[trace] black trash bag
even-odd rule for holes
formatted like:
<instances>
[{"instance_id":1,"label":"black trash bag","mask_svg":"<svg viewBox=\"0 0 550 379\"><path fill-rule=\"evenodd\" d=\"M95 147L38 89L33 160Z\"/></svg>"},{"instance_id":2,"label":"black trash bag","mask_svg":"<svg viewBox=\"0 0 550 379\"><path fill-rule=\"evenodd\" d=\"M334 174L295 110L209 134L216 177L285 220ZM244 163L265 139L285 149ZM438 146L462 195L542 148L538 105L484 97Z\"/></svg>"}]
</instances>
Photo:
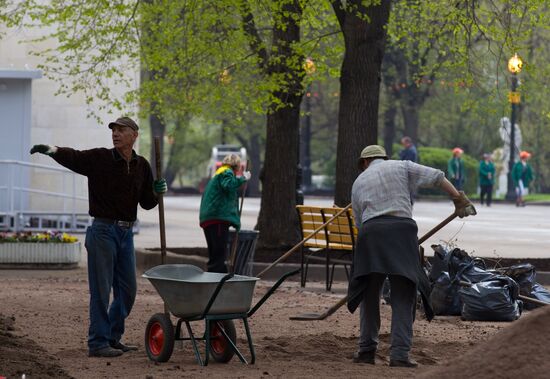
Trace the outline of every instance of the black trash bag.
<instances>
[{"instance_id":1,"label":"black trash bag","mask_svg":"<svg viewBox=\"0 0 550 379\"><path fill-rule=\"evenodd\" d=\"M432 261L428 277L431 283L435 283L443 272L448 272L449 260L450 255L448 251L441 245L435 245L430 245L434 251L434 255Z\"/></svg>"},{"instance_id":2,"label":"black trash bag","mask_svg":"<svg viewBox=\"0 0 550 379\"><path fill-rule=\"evenodd\" d=\"M458 291L463 304L462 311L462 319L472 321L514 321L520 317L522 309L522 302L518 300L519 288L516 282L508 276L496 276L491 279L476 283L468 287L463 287Z\"/></svg>"},{"instance_id":3,"label":"black trash bag","mask_svg":"<svg viewBox=\"0 0 550 379\"><path fill-rule=\"evenodd\" d=\"M525 263L507 267L503 272L503 274L510 277L515 280L518 284L520 289L520 294L527 296L531 296L532 289L536 282L536 274L535 267L531 264Z\"/></svg>"},{"instance_id":4,"label":"black trash bag","mask_svg":"<svg viewBox=\"0 0 550 379\"><path fill-rule=\"evenodd\" d=\"M483 260L479 258L473 258L468 255L468 253L461 249L455 248L449 254L449 275L453 281L466 281L472 283L476 283L493 278L498 275L494 272L488 271Z\"/></svg>"},{"instance_id":5,"label":"black trash bag","mask_svg":"<svg viewBox=\"0 0 550 379\"><path fill-rule=\"evenodd\" d=\"M550 303L550 291L549 291L541 285L536 282L532 287L530 294L526 296L548 303ZM524 304L524 308L527 310L531 310L543 306L543 305L525 301Z\"/></svg>"},{"instance_id":6,"label":"black trash bag","mask_svg":"<svg viewBox=\"0 0 550 379\"><path fill-rule=\"evenodd\" d=\"M457 282L452 282L448 272L443 271L433 285L431 294L430 295L430 299L435 315L460 315L462 306L460 298L458 294L459 288Z\"/></svg>"},{"instance_id":7,"label":"black trash bag","mask_svg":"<svg viewBox=\"0 0 550 379\"><path fill-rule=\"evenodd\" d=\"M391 288L390 284L389 277L386 277L383 284L382 291L382 296L386 304L391 304Z\"/></svg>"}]
</instances>

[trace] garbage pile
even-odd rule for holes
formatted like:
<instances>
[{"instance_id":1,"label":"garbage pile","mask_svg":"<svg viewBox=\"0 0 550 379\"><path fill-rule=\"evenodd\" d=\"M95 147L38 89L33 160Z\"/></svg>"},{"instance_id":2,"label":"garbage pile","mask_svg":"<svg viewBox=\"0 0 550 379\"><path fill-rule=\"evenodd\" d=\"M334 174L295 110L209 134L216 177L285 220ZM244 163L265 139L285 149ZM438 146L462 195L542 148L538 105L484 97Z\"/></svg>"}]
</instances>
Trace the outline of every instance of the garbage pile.
<instances>
[{"instance_id":1,"label":"garbage pile","mask_svg":"<svg viewBox=\"0 0 550 379\"><path fill-rule=\"evenodd\" d=\"M536 271L533 265L526 263L508 267L488 269L483 259L470 257L466 251L456 248L449 251L442 245L432 245L435 254L431 267L428 267L429 278L432 285L431 302L435 315L460 315L464 320L477 321L513 321L519 318L523 309L533 309L543 305L528 301L529 298L550 303L550 292L536 282Z\"/></svg>"}]
</instances>

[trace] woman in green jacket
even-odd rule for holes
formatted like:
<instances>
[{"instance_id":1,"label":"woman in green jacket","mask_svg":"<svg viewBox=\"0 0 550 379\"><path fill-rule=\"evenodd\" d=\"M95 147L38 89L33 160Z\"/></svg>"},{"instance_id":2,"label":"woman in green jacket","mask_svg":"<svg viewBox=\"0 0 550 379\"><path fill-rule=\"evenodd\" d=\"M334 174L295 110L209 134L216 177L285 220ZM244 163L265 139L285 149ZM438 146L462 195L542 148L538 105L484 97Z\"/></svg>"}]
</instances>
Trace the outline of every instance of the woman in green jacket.
<instances>
[{"instance_id":1,"label":"woman in green jacket","mask_svg":"<svg viewBox=\"0 0 550 379\"><path fill-rule=\"evenodd\" d=\"M530 184L533 179L532 169L528 162L527 162L531 156L530 152L524 151L520 151L520 161L515 163L512 170L512 177L516 190L517 197L516 198L516 206L525 206L525 201L524 203L523 197Z\"/></svg>"},{"instance_id":2,"label":"woman in green jacket","mask_svg":"<svg viewBox=\"0 0 550 379\"><path fill-rule=\"evenodd\" d=\"M225 260L227 256L227 250L229 231L229 226L233 226L236 230L240 230L240 217L238 211L238 189L245 181L249 180L251 176L250 172L245 171L242 177L237 177L236 174L241 168L241 164L239 156L232 154L225 157L222 162L222 166L218 168L215 174L208 183L203 194L200 207L200 225L203 229L208 246L209 260L207 264L207 270L210 272L219 272L223 273L227 272L227 268L225 264Z\"/></svg>"},{"instance_id":3,"label":"woman in green jacket","mask_svg":"<svg viewBox=\"0 0 550 379\"><path fill-rule=\"evenodd\" d=\"M465 179L465 174L464 163L462 159L463 150L459 147L455 147L452 151L453 157L448 161L448 165L447 174L449 179L454 186L458 190L462 190Z\"/></svg>"},{"instance_id":4,"label":"woman in green jacket","mask_svg":"<svg viewBox=\"0 0 550 379\"><path fill-rule=\"evenodd\" d=\"M492 201L492 195L494 180L495 172L495 168L494 164L491 159L491 154L483 154L483 159L479 165L479 174L480 196L480 201L483 206L485 196L487 197L486 202L487 206L490 206Z\"/></svg>"}]
</instances>

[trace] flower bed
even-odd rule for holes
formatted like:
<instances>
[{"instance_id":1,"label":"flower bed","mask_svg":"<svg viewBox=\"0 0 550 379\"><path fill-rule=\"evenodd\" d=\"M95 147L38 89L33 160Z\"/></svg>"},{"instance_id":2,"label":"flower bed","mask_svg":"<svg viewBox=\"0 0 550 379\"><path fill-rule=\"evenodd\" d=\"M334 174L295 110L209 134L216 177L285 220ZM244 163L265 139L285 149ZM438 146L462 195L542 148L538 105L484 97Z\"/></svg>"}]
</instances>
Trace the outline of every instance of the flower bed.
<instances>
[{"instance_id":1,"label":"flower bed","mask_svg":"<svg viewBox=\"0 0 550 379\"><path fill-rule=\"evenodd\" d=\"M12 267L14 266L35 267L51 266L68 267L76 267L81 258L81 244L76 237L60 232L47 232L45 233L0 233L0 265Z\"/></svg>"}]
</instances>

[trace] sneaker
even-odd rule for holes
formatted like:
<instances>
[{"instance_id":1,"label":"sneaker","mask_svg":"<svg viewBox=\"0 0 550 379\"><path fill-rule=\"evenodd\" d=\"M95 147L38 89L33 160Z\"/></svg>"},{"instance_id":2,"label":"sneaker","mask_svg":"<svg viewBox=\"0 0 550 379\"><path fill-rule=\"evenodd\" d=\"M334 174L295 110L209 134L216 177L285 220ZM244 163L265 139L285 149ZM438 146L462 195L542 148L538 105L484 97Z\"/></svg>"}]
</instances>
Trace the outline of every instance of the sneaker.
<instances>
[{"instance_id":1,"label":"sneaker","mask_svg":"<svg viewBox=\"0 0 550 379\"><path fill-rule=\"evenodd\" d=\"M375 365L375 355L376 351L374 350L370 350L372 351L363 351L365 352L358 351L354 353L353 358L353 362L356 363L363 363Z\"/></svg>"},{"instance_id":2,"label":"sneaker","mask_svg":"<svg viewBox=\"0 0 550 379\"><path fill-rule=\"evenodd\" d=\"M89 351L89 357L117 357L123 354L123 351L107 346L108 347L101 348L97 350L91 351Z\"/></svg>"},{"instance_id":3,"label":"sneaker","mask_svg":"<svg viewBox=\"0 0 550 379\"><path fill-rule=\"evenodd\" d=\"M138 346L126 345L120 342L116 342L118 343L111 343L111 348L116 349L123 352L136 351L138 350Z\"/></svg>"},{"instance_id":4,"label":"sneaker","mask_svg":"<svg viewBox=\"0 0 550 379\"><path fill-rule=\"evenodd\" d=\"M399 367L412 368L416 368L418 365L418 363L414 361L408 359L406 360L398 360L390 359L389 367Z\"/></svg>"}]
</instances>

